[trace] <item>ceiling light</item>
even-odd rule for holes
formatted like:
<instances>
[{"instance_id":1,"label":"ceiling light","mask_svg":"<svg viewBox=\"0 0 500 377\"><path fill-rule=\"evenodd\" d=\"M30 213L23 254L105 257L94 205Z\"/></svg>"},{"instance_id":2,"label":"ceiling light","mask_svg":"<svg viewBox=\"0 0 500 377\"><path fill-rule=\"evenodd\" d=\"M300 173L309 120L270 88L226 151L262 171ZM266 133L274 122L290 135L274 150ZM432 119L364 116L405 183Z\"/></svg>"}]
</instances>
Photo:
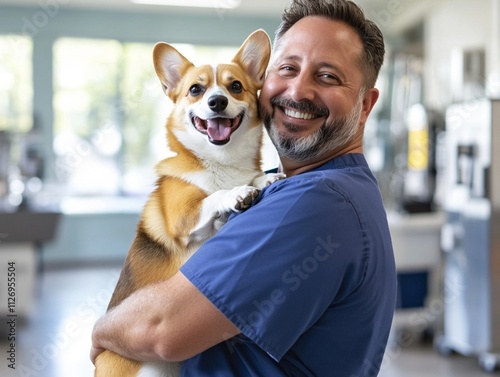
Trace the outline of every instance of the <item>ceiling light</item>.
<instances>
[{"instance_id":1,"label":"ceiling light","mask_svg":"<svg viewBox=\"0 0 500 377\"><path fill-rule=\"evenodd\" d=\"M191 7L195 7L223 9L232 9L237 8L240 4L242 0L129 0L133 3L138 4L155 5L168 6Z\"/></svg>"}]
</instances>

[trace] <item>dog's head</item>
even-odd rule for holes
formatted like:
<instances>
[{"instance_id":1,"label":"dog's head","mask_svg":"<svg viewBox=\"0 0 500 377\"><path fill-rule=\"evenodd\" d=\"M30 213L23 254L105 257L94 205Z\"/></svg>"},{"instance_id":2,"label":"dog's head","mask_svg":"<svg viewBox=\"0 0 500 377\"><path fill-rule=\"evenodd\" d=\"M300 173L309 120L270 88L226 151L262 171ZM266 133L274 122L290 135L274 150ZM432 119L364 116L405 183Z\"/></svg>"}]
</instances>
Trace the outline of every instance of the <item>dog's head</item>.
<instances>
[{"instance_id":1,"label":"dog's head","mask_svg":"<svg viewBox=\"0 0 500 377\"><path fill-rule=\"evenodd\" d=\"M260 125L257 103L257 94L264 81L266 68L270 57L271 47L268 35L262 30L257 30L246 39L230 63L213 66L209 65L196 66L189 61L172 46L162 42L155 45L153 53L154 66L166 94L174 103L174 109L171 115L170 130L185 139L197 139L199 143L201 137L213 145L220 146L225 145L243 129L251 129Z\"/></svg>"}]
</instances>

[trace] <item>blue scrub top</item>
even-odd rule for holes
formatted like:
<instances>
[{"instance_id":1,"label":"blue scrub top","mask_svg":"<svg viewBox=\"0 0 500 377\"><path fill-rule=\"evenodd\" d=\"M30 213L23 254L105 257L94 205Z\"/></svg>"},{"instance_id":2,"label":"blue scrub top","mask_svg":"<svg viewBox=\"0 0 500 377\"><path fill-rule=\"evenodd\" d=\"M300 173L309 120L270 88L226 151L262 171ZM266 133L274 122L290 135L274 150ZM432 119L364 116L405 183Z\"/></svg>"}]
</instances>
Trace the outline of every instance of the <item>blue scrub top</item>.
<instances>
[{"instance_id":1,"label":"blue scrub top","mask_svg":"<svg viewBox=\"0 0 500 377\"><path fill-rule=\"evenodd\" d=\"M382 360L394 312L396 296L396 274L392 246L385 212L377 183L362 154L349 154L338 157L315 169L277 182L266 188L246 212L232 216L213 239L207 241L186 263L180 270L219 310L241 330L241 334L183 362L181 376L253 376L322 376L333 377L376 376Z\"/></svg>"}]
</instances>

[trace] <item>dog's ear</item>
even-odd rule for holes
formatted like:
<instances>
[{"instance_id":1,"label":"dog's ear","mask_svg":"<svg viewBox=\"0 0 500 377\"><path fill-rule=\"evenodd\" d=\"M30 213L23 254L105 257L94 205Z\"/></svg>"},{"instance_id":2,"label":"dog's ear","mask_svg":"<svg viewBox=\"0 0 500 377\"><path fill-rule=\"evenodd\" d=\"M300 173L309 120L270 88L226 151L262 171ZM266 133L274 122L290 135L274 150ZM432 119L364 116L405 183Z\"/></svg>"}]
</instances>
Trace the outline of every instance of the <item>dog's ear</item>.
<instances>
[{"instance_id":1,"label":"dog's ear","mask_svg":"<svg viewBox=\"0 0 500 377\"><path fill-rule=\"evenodd\" d=\"M153 59L155 70L162 84L163 89L167 96L168 96L175 101L174 94L176 88L180 80L185 73L193 64L175 49L175 48L168 44L163 42L158 42L153 49Z\"/></svg>"},{"instance_id":2,"label":"dog's ear","mask_svg":"<svg viewBox=\"0 0 500 377\"><path fill-rule=\"evenodd\" d=\"M271 52L271 45L270 38L264 30L259 29L251 34L244 42L236 54L232 61L242 67L250 76L259 90L264 83L265 75Z\"/></svg>"}]
</instances>

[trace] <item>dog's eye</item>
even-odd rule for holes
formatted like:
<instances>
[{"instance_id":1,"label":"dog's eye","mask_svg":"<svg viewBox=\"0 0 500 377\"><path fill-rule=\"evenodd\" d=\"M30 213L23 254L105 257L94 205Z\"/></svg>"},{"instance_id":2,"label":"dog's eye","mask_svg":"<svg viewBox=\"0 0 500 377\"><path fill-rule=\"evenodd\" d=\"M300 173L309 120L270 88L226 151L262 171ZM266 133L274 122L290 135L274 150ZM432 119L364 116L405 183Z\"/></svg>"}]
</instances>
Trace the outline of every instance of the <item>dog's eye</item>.
<instances>
[{"instance_id":1,"label":"dog's eye","mask_svg":"<svg viewBox=\"0 0 500 377\"><path fill-rule=\"evenodd\" d=\"M234 81L230 86L230 90L235 93L241 93L243 89L242 83L238 81Z\"/></svg>"},{"instance_id":2,"label":"dog's eye","mask_svg":"<svg viewBox=\"0 0 500 377\"><path fill-rule=\"evenodd\" d=\"M190 87L189 92L191 95L195 97L203 93L203 87L198 84L195 84Z\"/></svg>"}]
</instances>

